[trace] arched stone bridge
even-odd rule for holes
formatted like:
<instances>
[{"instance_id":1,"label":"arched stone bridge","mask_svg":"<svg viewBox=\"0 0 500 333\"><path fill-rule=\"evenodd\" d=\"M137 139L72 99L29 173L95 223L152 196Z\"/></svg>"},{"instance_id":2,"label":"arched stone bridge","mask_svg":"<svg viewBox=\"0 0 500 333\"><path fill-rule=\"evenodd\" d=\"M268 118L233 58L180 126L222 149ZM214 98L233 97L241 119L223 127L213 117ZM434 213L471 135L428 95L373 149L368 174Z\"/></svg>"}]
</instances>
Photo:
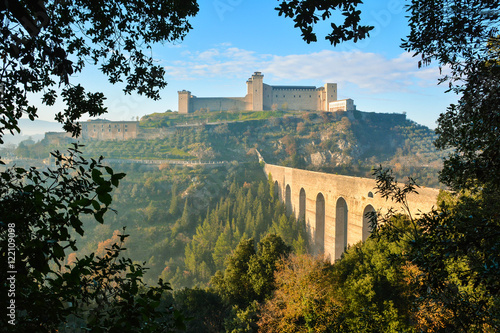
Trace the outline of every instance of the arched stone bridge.
<instances>
[{"instance_id":1,"label":"arched stone bridge","mask_svg":"<svg viewBox=\"0 0 500 333\"><path fill-rule=\"evenodd\" d=\"M304 219L317 253L323 253L332 260L338 259L346 247L366 239L370 235L369 222L366 213L373 211L387 212L389 208L399 209L393 201L382 198L380 194L376 194L376 181L372 179L337 175L303 170L273 165L265 164L264 169L267 175L271 175L280 198L286 205L288 212L292 213L299 219ZM436 205L436 201L439 190L423 187L418 189L418 194L409 194L408 200L412 215L428 212Z\"/></svg>"}]
</instances>

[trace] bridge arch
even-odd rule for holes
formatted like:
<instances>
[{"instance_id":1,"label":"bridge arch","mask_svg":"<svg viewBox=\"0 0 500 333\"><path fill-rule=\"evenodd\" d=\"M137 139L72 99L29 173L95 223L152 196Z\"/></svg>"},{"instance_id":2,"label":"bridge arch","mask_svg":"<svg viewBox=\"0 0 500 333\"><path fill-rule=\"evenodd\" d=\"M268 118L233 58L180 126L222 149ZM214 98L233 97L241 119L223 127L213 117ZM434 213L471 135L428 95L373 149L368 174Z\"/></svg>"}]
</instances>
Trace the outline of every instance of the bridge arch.
<instances>
[{"instance_id":1,"label":"bridge arch","mask_svg":"<svg viewBox=\"0 0 500 333\"><path fill-rule=\"evenodd\" d=\"M292 204L291 193L291 189L290 185L287 184L286 186L285 193L285 203L286 211L289 215L290 214L292 213Z\"/></svg>"},{"instance_id":2,"label":"bridge arch","mask_svg":"<svg viewBox=\"0 0 500 333\"><path fill-rule=\"evenodd\" d=\"M368 220L363 217L365 213L374 210L384 212L394 204L387 201L376 193L374 189L377 185L375 180L371 179L330 174L265 164L264 168L265 172L272 179L271 190L273 195L284 203L288 201L286 192L287 185L290 185L290 192L292 212L298 219L304 218L314 253L318 254L320 250L324 255L334 260L340 257L346 245L356 243L367 238L370 232ZM429 212L436 201L439 190L428 188L420 188L418 197L410 195L408 200L413 212Z\"/></svg>"},{"instance_id":3,"label":"bridge arch","mask_svg":"<svg viewBox=\"0 0 500 333\"><path fill-rule=\"evenodd\" d=\"M369 237L371 232L370 225L371 213L375 213L376 211L373 206L369 204L365 208L363 212L362 231L362 241L364 241Z\"/></svg>"},{"instance_id":4,"label":"bridge arch","mask_svg":"<svg viewBox=\"0 0 500 333\"><path fill-rule=\"evenodd\" d=\"M306 193L303 187L300 189L299 198L299 216L298 214L299 220L305 221L306 209Z\"/></svg>"},{"instance_id":5,"label":"bridge arch","mask_svg":"<svg viewBox=\"0 0 500 333\"><path fill-rule=\"evenodd\" d=\"M339 259L341 252L342 254L348 244L348 209L346 200L342 197L338 197L336 204L335 225L335 257Z\"/></svg>"},{"instance_id":6,"label":"bridge arch","mask_svg":"<svg viewBox=\"0 0 500 333\"><path fill-rule=\"evenodd\" d=\"M279 194L280 194L279 188L279 184L277 180L274 183L274 192L275 198L281 199L280 198Z\"/></svg>"},{"instance_id":7,"label":"bridge arch","mask_svg":"<svg viewBox=\"0 0 500 333\"><path fill-rule=\"evenodd\" d=\"M314 240L315 245L316 253L324 253L325 226L325 199L321 191L316 198L316 214L315 237L315 242Z\"/></svg>"}]
</instances>

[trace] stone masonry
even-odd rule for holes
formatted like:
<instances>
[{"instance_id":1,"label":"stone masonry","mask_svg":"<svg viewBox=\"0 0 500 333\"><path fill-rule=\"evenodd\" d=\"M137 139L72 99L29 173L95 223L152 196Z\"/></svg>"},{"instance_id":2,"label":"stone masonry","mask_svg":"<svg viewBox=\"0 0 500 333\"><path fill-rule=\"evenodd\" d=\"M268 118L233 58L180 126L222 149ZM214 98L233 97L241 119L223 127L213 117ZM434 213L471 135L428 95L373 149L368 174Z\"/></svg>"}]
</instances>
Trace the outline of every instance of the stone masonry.
<instances>
[{"instance_id":1,"label":"stone masonry","mask_svg":"<svg viewBox=\"0 0 500 333\"><path fill-rule=\"evenodd\" d=\"M331 260L338 259L347 246L367 239L370 233L369 221L365 214L372 211L380 211L385 214L390 207L399 209L394 202L386 200L376 193L376 183L374 179L337 175L303 170L266 164L264 168L266 175L270 175L275 183L275 189L281 200L285 203L288 212L293 214L299 219L304 219L314 248L317 253L322 253ZM412 193L408 198L409 205L413 216L423 213L429 212L436 203L439 190L423 187L418 189L418 195Z\"/></svg>"},{"instance_id":2,"label":"stone masonry","mask_svg":"<svg viewBox=\"0 0 500 333\"><path fill-rule=\"evenodd\" d=\"M337 83L326 83L323 87L307 86L273 86L264 83L262 72L255 72L247 81L247 93L245 97L197 97L192 95L190 91L184 90L178 92L178 109L179 113L191 113L201 109L212 111L241 111L245 110L256 111L279 109L301 110L308 111L329 111L333 108L337 111L351 111L356 109L352 99L337 101Z\"/></svg>"}]
</instances>

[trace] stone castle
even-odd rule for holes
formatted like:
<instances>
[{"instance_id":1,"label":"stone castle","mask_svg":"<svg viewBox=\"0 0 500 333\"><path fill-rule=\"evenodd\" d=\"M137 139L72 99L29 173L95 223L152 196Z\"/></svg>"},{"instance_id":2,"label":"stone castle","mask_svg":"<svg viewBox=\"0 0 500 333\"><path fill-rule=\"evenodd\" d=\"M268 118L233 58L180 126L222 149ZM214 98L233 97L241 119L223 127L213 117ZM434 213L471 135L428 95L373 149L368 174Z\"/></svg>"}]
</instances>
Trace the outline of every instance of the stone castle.
<instances>
[{"instance_id":1,"label":"stone castle","mask_svg":"<svg viewBox=\"0 0 500 333\"><path fill-rule=\"evenodd\" d=\"M194 112L201 109L213 111L244 111L242 110L254 111L271 110L285 108L292 110L315 111L352 111L356 108L352 99L337 100L337 83L326 83L323 87L307 86L273 86L265 84L261 72L255 72L247 81L247 93L245 97L198 97L191 95L190 91L183 90L178 92L178 112L184 114Z\"/></svg>"}]
</instances>

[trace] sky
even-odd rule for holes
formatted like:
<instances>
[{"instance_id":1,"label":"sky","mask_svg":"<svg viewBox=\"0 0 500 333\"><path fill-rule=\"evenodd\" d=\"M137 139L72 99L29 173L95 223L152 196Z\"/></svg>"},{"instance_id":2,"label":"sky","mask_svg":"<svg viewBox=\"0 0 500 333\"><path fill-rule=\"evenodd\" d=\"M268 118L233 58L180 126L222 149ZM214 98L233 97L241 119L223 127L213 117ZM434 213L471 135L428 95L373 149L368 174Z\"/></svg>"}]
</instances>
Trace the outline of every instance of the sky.
<instances>
[{"instance_id":1,"label":"sky","mask_svg":"<svg viewBox=\"0 0 500 333\"><path fill-rule=\"evenodd\" d=\"M357 43L347 42L334 47L323 38L329 31L329 22L316 25L319 42L308 44L303 40L291 19L278 16L274 8L280 2L271 0L199 0L200 10L197 16L190 20L193 28L182 42L153 46L153 58L166 69L167 86L161 93L161 100L153 101L137 95L125 96L122 92L123 86L109 84L104 76L96 68L88 67L75 79L95 91L103 91L107 97L106 103L109 113L102 118L113 120L130 120L151 113L177 109L177 91L184 89L199 97L243 97L246 93L246 80L256 71L262 72L265 83L272 85L299 85L322 86L327 83L338 83L338 99L352 98L360 111L387 113L406 113L408 118L431 128L435 128L437 119L450 103L456 102L456 96L451 93L445 93L446 86L438 85L439 69L435 66L418 69L418 58L400 48L401 41L409 32L403 0L368 1L359 7L365 24L376 26L368 38ZM53 121L54 109L42 108L39 119ZM56 104L56 112L64 105Z\"/></svg>"}]
</instances>

